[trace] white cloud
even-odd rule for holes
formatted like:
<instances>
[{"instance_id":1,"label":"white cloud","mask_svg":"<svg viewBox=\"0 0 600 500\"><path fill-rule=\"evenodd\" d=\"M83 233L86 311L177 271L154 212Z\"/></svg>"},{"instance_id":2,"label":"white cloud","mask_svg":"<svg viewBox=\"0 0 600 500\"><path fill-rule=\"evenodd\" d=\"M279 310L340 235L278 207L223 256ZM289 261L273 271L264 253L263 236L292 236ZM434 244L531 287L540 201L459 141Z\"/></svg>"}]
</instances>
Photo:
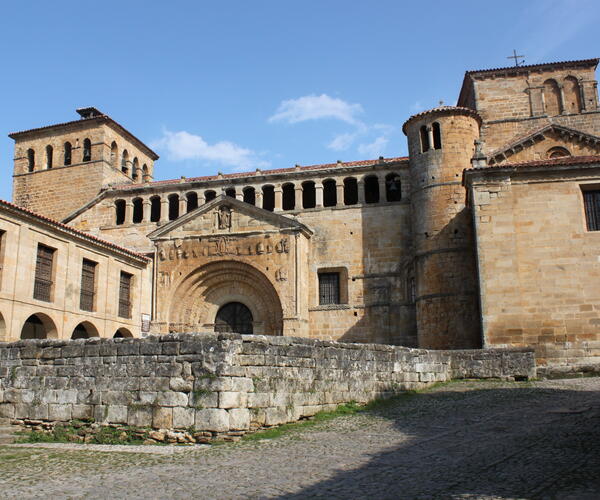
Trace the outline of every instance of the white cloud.
<instances>
[{"instance_id":1,"label":"white cloud","mask_svg":"<svg viewBox=\"0 0 600 500\"><path fill-rule=\"evenodd\" d=\"M358 134L352 133L342 133L344 134L339 134L335 136L333 140L327 145L328 148L335 151L343 151L349 149L355 140Z\"/></svg>"},{"instance_id":2,"label":"white cloud","mask_svg":"<svg viewBox=\"0 0 600 500\"><path fill-rule=\"evenodd\" d=\"M216 163L236 169L244 169L270 166L269 162L261 160L258 154L252 150L237 145L229 141L221 141L210 145L200 136L184 131L172 132L164 129L162 138L152 142L151 147L165 151L169 159L173 161L178 161L194 159L203 160Z\"/></svg>"},{"instance_id":3,"label":"white cloud","mask_svg":"<svg viewBox=\"0 0 600 500\"><path fill-rule=\"evenodd\" d=\"M360 144L358 147L358 152L362 155L368 156L369 158L373 158L378 157L383 155L388 142L388 139L384 136L378 136L373 142L365 144Z\"/></svg>"},{"instance_id":4,"label":"white cloud","mask_svg":"<svg viewBox=\"0 0 600 500\"><path fill-rule=\"evenodd\" d=\"M269 118L269 122L277 122L281 121L292 124L310 120L327 119L336 119L354 125L359 125L360 121L355 116L363 112L363 107L359 104L352 104L340 99L331 97L325 94L321 94L320 96L314 95L303 96L296 99L285 100L281 102L275 113Z\"/></svg>"}]
</instances>

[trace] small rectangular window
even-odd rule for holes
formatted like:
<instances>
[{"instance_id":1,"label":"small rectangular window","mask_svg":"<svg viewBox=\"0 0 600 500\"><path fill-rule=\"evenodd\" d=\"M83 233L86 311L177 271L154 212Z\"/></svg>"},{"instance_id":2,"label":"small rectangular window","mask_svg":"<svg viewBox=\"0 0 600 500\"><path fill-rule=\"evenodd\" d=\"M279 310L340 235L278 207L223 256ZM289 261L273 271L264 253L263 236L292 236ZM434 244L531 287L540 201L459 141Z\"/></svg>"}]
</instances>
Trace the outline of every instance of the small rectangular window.
<instances>
[{"instance_id":1,"label":"small rectangular window","mask_svg":"<svg viewBox=\"0 0 600 500\"><path fill-rule=\"evenodd\" d=\"M33 295L34 299L51 302L52 298L53 274L53 264L55 249L49 247L42 244L38 244L37 253Z\"/></svg>"},{"instance_id":2,"label":"small rectangular window","mask_svg":"<svg viewBox=\"0 0 600 500\"><path fill-rule=\"evenodd\" d=\"M587 230L590 231L596 231L600 230L600 190L583 191Z\"/></svg>"},{"instance_id":3,"label":"small rectangular window","mask_svg":"<svg viewBox=\"0 0 600 500\"><path fill-rule=\"evenodd\" d=\"M340 304L340 284L339 273L336 272L318 273L319 285L319 305Z\"/></svg>"},{"instance_id":4,"label":"small rectangular window","mask_svg":"<svg viewBox=\"0 0 600 500\"><path fill-rule=\"evenodd\" d=\"M132 275L128 273L121 271L120 275L119 288L119 293L118 316L125 318L131 318L131 289Z\"/></svg>"},{"instance_id":5,"label":"small rectangular window","mask_svg":"<svg viewBox=\"0 0 600 500\"><path fill-rule=\"evenodd\" d=\"M80 301L80 309L87 311L94 311L95 291L95 276L97 263L87 259L83 259L81 280Z\"/></svg>"}]
</instances>

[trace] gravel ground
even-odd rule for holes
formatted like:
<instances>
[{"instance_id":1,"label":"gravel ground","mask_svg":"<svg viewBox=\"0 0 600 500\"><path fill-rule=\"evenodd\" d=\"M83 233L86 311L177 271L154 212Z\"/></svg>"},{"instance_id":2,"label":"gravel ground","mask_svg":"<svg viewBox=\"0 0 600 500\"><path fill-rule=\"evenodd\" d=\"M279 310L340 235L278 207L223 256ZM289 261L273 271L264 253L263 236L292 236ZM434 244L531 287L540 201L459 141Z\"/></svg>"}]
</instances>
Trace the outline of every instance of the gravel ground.
<instances>
[{"instance_id":1,"label":"gravel ground","mask_svg":"<svg viewBox=\"0 0 600 500\"><path fill-rule=\"evenodd\" d=\"M116 447L110 449L62 445L49 447L16 445L0 447L0 495L4 498L156 498L173 499L196 498L299 498L532 499L597 500L600 496L600 378L523 383L470 381L453 383L424 392L399 398L394 404L377 411L338 418L274 439L206 447L188 447L167 452L161 447L128 448Z\"/></svg>"}]
</instances>

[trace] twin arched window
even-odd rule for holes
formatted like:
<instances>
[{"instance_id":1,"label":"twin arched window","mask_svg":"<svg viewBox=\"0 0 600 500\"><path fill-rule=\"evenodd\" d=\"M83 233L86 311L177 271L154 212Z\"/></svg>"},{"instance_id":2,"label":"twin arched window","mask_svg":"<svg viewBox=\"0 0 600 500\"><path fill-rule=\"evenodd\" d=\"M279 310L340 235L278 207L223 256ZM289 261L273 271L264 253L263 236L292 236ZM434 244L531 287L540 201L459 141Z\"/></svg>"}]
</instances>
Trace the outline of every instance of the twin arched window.
<instances>
[{"instance_id":1,"label":"twin arched window","mask_svg":"<svg viewBox=\"0 0 600 500\"><path fill-rule=\"evenodd\" d=\"M438 122L435 122L429 127L425 125L421 126L419 133L421 149L421 153L427 152L431 149L442 149L441 132L441 128Z\"/></svg>"},{"instance_id":2,"label":"twin arched window","mask_svg":"<svg viewBox=\"0 0 600 500\"><path fill-rule=\"evenodd\" d=\"M544 83L544 88L543 92L545 109L546 115L550 116L554 116L565 113L570 114L580 113L582 109L582 102L581 88L577 79L573 76L567 76L561 85L554 79L547 79Z\"/></svg>"}]
</instances>

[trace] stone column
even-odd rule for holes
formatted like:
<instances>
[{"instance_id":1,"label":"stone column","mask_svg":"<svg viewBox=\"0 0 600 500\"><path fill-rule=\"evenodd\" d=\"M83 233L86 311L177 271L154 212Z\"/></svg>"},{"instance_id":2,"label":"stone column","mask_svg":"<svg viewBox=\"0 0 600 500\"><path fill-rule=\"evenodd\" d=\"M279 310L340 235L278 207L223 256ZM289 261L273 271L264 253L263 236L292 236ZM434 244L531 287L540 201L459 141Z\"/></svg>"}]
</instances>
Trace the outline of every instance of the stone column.
<instances>
[{"instance_id":1,"label":"stone column","mask_svg":"<svg viewBox=\"0 0 600 500\"><path fill-rule=\"evenodd\" d=\"M434 141L433 130L431 126L427 126L426 130L427 130L429 145L429 150L435 149L434 148Z\"/></svg>"},{"instance_id":2,"label":"stone column","mask_svg":"<svg viewBox=\"0 0 600 500\"><path fill-rule=\"evenodd\" d=\"M282 211L282 189L280 185L274 187L274 211Z\"/></svg>"},{"instance_id":3,"label":"stone column","mask_svg":"<svg viewBox=\"0 0 600 500\"><path fill-rule=\"evenodd\" d=\"M243 189L239 190L236 190L236 194L235 198L240 201L243 201L244 196Z\"/></svg>"},{"instance_id":4,"label":"stone column","mask_svg":"<svg viewBox=\"0 0 600 500\"><path fill-rule=\"evenodd\" d=\"M295 187L295 210L299 210L303 208L303 189L301 185L302 184L296 184Z\"/></svg>"},{"instance_id":5,"label":"stone column","mask_svg":"<svg viewBox=\"0 0 600 500\"><path fill-rule=\"evenodd\" d=\"M379 198L379 202L383 202L387 201L386 192L386 185L385 178L380 176L377 176L378 180Z\"/></svg>"},{"instance_id":6,"label":"stone column","mask_svg":"<svg viewBox=\"0 0 600 500\"><path fill-rule=\"evenodd\" d=\"M336 179L336 206L343 206L344 204L344 187L343 180Z\"/></svg>"},{"instance_id":7,"label":"stone column","mask_svg":"<svg viewBox=\"0 0 600 500\"><path fill-rule=\"evenodd\" d=\"M144 199L143 202L143 213L142 222L148 222L150 221L151 209L151 203L149 199Z\"/></svg>"},{"instance_id":8,"label":"stone column","mask_svg":"<svg viewBox=\"0 0 600 500\"><path fill-rule=\"evenodd\" d=\"M357 180L357 191L358 199L357 197L358 204L364 204L365 202L365 193L364 182L364 178L360 178L358 179Z\"/></svg>"},{"instance_id":9,"label":"stone column","mask_svg":"<svg viewBox=\"0 0 600 500\"><path fill-rule=\"evenodd\" d=\"M323 207L323 187L322 183L316 182L315 183L315 204L316 208Z\"/></svg>"},{"instance_id":10,"label":"stone column","mask_svg":"<svg viewBox=\"0 0 600 500\"><path fill-rule=\"evenodd\" d=\"M179 196L179 216L181 216L187 213L187 199L186 197L182 192Z\"/></svg>"},{"instance_id":11,"label":"stone column","mask_svg":"<svg viewBox=\"0 0 600 500\"><path fill-rule=\"evenodd\" d=\"M260 189L255 189L255 206L260 207L258 208L263 208L262 202L263 200L263 194L261 189L259 188Z\"/></svg>"},{"instance_id":12,"label":"stone column","mask_svg":"<svg viewBox=\"0 0 600 500\"><path fill-rule=\"evenodd\" d=\"M167 197L162 197L160 202L161 204L160 222L167 222L169 219L169 202Z\"/></svg>"},{"instance_id":13,"label":"stone column","mask_svg":"<svg viewBox=\"0 0 600 500\"><path fill-rule=\"evenodd\" d=\"M559 101L560 111L559 109L560 114L565 114L566 110L564 90L564 86L560 83L558 86L560 94L560 103Z\"/></svg>"},{"instance_id":14,"label":"stone column","mask_svg":"<svg viewBox=\"0 0 600 500\"><path fill-rule=\"evenodd\" d=\"M131 200L127 200L125 206L125 211L124 224L132 224L133 222L133 204Z\"/></svg>"},{"instance_id":15,"label":"stone column","mask_svg":"<svg viewBox=\"0 0 600 500\"><path fill-rule=\"evenodd\" d=\"M206 202L204 194L204 191L200 192L197 192L198 198L198 204L199 206L205 204Z\"/></svg>"}]
</instances>

